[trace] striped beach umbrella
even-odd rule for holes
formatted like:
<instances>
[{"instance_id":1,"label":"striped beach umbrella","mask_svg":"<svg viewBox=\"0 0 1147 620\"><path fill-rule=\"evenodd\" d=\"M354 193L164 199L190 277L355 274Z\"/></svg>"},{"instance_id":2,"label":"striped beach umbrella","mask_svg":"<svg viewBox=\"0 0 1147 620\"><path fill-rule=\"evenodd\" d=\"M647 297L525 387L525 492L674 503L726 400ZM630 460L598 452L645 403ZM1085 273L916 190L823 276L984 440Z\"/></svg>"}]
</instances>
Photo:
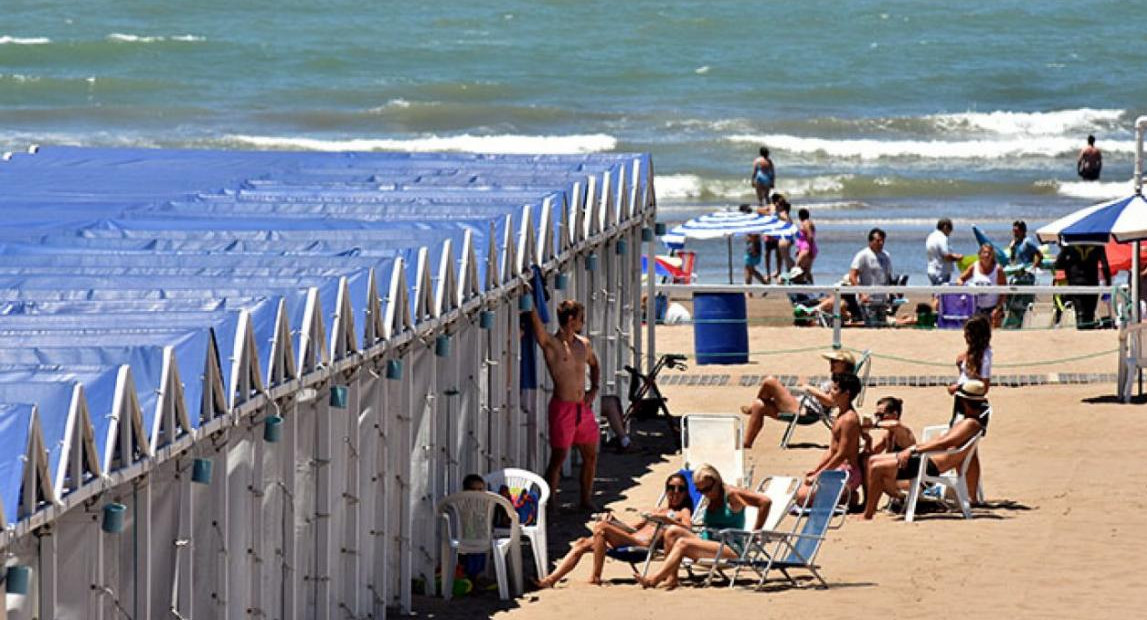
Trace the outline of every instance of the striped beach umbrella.
<instances>
[{"instance_id":1,"label":"striped beach umbrella","mask_svg":"<svg viewBox=\"0 0 1147 620\"><path fill-rule=\"evenodd\" d=\"M1057 242L1063 244L1087 244L1102 245L1109 241L1126 242L1147 239L1147 200L1138 192L1130 196L1102 203L1085 208L1058 219L1038 229L1036 234L1041 242Z\"/></svg>"},{"instance_id":2,"label":"striped beach umbrella","mask_svg":"<svg viewBox=\"0 0 1147 620\"><path fill-rule=\"evenodd\" d=\"M789 238L795 237L798 229L796 225L772 216L726 210L722 210L695 218L673 228L660 239L669 247L675 249L682 248L687 239L706 240L748 234L758 234Z\"/></svg>"},{"instance_id":3,"label":"striped beach umbrella","mask_svg":"<svg viewBox=\"0 0 1147 620\"><path fill-rule=\"evenodd\" d=\"M1137 275L1141 267L1140 261L1141 241L1147 238L1147 202L1138 189L1133 195L1091 206L1063 217L1037 230L1037 237L1043 242L1055 241L1064 245L1079 244L1103 245L1111 241L1123 243L1132 242L1131 258L1132 264L1131 286L1133 305L1132 312L1133 322L1139 322L1139 303L1142 293L1139 289ZM1136 170L1141 170L1137 155Z\"/></svg>"},{"instance_id":4,"label":"striped beach umbrella","mask_svg":"<svg viewBox=\"0 0 1147 620\"><path fill-rule=\"evenodd\" d=\"M795 224L773 216L729 210L722 210L695 218L675 227L660 238L670 249L680 249L688 239L704 240L726 238L728 250L729 284L733 284L732 238L737 235L758 234L791 239L796 235L798 229Z\"/></svg>"}]
</instances>

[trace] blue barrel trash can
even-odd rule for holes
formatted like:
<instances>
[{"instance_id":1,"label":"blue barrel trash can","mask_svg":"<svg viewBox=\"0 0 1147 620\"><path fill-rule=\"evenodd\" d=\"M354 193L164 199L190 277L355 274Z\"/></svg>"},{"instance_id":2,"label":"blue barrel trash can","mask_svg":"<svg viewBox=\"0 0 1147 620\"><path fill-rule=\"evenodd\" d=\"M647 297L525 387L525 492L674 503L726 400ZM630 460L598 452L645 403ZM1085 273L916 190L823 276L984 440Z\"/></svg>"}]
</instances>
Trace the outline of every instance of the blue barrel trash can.
<instances>
[{"instance_id":1,"label":"blue barrel trash can","mask_svg":"<svg viewBox=\"0 0 1147 620\"><path fill-rule=\"evenodd\" d=\"M697 364L742 364L748 362L748 340L746 298L743 293L695 293L693 297L694 340L695 360Z\"/></svg>"}]
</instances>

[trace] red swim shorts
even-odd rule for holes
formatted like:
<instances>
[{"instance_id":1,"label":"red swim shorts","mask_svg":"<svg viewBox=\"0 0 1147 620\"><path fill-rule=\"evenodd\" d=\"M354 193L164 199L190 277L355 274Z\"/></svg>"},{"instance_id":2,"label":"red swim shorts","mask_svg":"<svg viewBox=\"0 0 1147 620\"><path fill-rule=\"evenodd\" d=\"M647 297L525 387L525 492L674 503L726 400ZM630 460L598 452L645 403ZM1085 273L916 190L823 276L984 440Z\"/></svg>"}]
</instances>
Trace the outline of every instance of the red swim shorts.
<instances>
[{"instance_id":1,"label":"red swim shorts","mask_svg":"<svg viewBox=\"0 0 1147 620\"><path fill-rule=\"evenodd\" d=\"M572 402L562 401L555 398L550 400L548 408L549 437L551 447L557 449L568 449L573 445L597 444L600 433L596 418L590 406L580 402Z\"/></svg>"}]
</instances>

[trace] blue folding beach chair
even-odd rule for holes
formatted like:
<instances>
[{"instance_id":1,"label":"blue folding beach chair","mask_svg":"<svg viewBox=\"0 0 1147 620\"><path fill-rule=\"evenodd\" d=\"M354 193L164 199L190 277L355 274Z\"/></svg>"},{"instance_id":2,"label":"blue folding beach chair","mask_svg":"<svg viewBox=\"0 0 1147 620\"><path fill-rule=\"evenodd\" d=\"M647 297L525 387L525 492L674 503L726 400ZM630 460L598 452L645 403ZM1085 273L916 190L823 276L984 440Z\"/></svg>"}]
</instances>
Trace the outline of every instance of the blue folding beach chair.
<instances>
[{"instance_id":1,"label":"blue folding beach chair","mask_svg":"<svg viewBox=\"0 0 1147 620\"><path fill-rule=\"evenodd\" d=\"M734 583L741 568L754 569L759 575L758 588L763 587L771 570L780 570L795 587L801 586L788 571L795 569L805 569L812 573L825 589L829 586L819 573L816 558L828 530L842 527L845 517L845 511L837 509L846 493L846 473L838 470L824 471L818 476L813 489L814 494L811 506L806 503L789 533L761 532L758 538L746 544L732 577Z\"/></svg>"}]
</instances>

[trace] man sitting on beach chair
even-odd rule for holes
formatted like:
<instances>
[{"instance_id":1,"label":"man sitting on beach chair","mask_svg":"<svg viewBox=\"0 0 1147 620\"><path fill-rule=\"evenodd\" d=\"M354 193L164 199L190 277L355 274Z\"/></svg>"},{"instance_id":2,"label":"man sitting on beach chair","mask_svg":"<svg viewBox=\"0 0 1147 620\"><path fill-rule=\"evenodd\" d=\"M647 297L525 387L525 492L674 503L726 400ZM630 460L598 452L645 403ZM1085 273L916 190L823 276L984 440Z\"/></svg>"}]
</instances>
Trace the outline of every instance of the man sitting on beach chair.
<instances>
[{"instance_id":1,"label":"man sitting on beach chair","mask_svg":"<svg viewBox=\"0 0 1147 620\"><path fill-rule=\"evenodd\" d=\"M750 405L741 407L741 412L750 416L744 447L748 450L763 427L763 421L765 416L779 420L782 414L799 415L801 406L798 400L776 376L769 376L762 383L755 398ZM821 354L829 363L830 376L839 373L854 373L856 369L856 360L851 352L841 350ZM831 409L832 401L829 395L831 380L818 387L804 384L799 389L810 396L813 406L819 405Z\"/></svg>"},{"instance_id":2,"label":"man sitting on beach chair","mask_svg":"<svg viewBox=\"0 0 1147 620\"><path fill-rule=\"evenodd\" d=\"M853 401L861 390L861 382L854 373L837 373L832 376L832 387L829 394L833 404L838 408L839 413L833 423L831 444L816 466L807 472L805 482L797 491L796 500L798 504L804 504L811 493L817 477L822 472L836 469L846 473L846 487L849 491L850 503L856 502L856 493L862 485L862 471L859 464L859 458L861 439L861 423L859 415L853 407Z\"/></svg>"}]
</instances>

